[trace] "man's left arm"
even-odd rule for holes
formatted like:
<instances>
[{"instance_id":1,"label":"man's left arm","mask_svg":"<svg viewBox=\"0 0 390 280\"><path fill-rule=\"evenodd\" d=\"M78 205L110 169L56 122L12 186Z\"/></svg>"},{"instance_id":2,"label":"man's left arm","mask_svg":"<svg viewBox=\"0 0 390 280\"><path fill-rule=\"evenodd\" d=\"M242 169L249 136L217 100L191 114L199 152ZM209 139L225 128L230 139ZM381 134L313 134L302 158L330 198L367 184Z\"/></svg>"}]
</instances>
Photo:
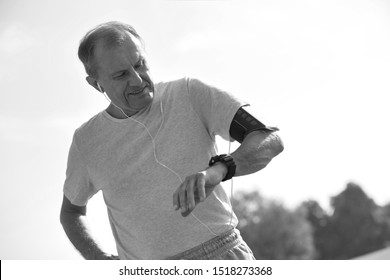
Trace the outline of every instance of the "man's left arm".
<instances>
[{"instance_id":1,"label":"man's left arm","mask_svg":"<svg viewBox=\"0 0 390 280\"><path fill-rule=\"evenodd\" d=\"M280 137L276 132L272 132L261 130L255 130L247 135L244 140L234 153L233 151L231 155L236 165L236 169L235 176L239 176L251 174L256 172L262 169L267 166L272 159L282 152L284 148L283 143Z\"/></svg>"},{"instance_id":2,"label":"man's left arm","mask_svg":"<svg viewBox=\"0 0 390 280\"><path fill-rule=\"evenodd\" d=\"M231 154L236 166L236 170L234 176L241 176L254 173L266 167L273 158L282 152L284 148L283 143L277 132L264 128L257 129L250 132L244 136L241 144L236 151ZM195 207L198 203L206 199L206 198L220 182L224 179L228 172L227 166L224 163L218 162L205 170L186 177L183 182L176 191L173 196L173 203L176 210L181 210L183 216L187 216ZM196 192L199 197L194 197Z\"/></svg>"}]
</instances>

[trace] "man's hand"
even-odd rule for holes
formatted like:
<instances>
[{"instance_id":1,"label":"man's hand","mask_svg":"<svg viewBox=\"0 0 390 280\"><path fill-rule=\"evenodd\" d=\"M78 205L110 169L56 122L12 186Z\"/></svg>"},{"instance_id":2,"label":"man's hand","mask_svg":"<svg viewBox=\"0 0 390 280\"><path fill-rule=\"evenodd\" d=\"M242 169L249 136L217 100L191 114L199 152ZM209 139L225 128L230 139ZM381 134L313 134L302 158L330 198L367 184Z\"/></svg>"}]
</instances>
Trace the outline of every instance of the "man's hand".
<instances>
[{"instance_id":1,"label":"man's hand","mask_svg":"<svg viewBox=\"0 0 390 280\"><path fill-rule=\"evenodd\" d=\"M194 209L198 203L204 201L210 194L214 189L215 186L219 184L226 175L227 171L226 165L222 163L216 163L216 164L203 171L197 173L186 177L185 179L175 192L173 195L173 201L174 209L177 210L181 209L181 213L183 217L188 216Z\"/></svg>"}]
</instances>

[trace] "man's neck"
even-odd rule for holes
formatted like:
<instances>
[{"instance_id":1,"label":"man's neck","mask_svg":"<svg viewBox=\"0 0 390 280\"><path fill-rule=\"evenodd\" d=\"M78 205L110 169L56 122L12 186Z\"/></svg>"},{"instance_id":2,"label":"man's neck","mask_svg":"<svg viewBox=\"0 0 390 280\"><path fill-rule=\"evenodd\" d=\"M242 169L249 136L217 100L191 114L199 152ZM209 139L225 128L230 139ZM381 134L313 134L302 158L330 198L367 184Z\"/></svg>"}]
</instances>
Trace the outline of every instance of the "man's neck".
<instances>
[{"instance_id":1,"label":"man's neck","mask_svg":"<svg viewBox=\"0 0 390 280\"><path fill-rule=\"evenodd\" d=\"M137 113L135 112L131 112L133 113L123 111L111 103L109 103L111 104L107 107L106 112L113 117L117 119L125 119L132 116L133 115Z\"/></svg>"}]
</instances>

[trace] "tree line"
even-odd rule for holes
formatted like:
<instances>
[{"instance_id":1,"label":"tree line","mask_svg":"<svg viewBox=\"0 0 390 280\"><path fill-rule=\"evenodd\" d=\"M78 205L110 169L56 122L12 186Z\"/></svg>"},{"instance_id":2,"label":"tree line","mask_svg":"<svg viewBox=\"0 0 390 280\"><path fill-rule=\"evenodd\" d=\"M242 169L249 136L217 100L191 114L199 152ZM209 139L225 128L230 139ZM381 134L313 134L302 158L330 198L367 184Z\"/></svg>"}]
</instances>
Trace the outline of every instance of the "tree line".
<instances>
[{"instance_id":1,"label":"tree line","mask_svg":"<svg viewBox=\"0 0 390 280\"><path fill-rule=\"evenodd\" d=\"M240 192L235 194L232 200L234 210L239 220L238 228L247 244L251 247L256 259L277 259L281 260L302 259L315 259L330 260L349 259L390 246L390 203L380 206L364 192L360 186L354 183L348 183L343 191L330 199L331 210L326 212L316 200L303 201L297 208L292 210L288 209L280 202L264 198L260 193L255 191L248 193Z\"/></svg>"}]
</instances>

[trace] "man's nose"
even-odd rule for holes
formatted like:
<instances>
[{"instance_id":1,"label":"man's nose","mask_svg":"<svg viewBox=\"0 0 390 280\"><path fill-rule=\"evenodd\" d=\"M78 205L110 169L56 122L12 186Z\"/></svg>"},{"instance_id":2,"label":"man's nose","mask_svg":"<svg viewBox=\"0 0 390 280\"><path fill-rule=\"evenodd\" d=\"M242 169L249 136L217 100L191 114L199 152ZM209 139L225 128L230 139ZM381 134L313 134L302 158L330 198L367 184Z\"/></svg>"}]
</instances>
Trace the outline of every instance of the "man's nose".
<instances>
[{"instance_id":1,"label":"man's nose","mask_svg":"<svg viewBox=\"0 0 390 280\"><path fill-rule=\"evenodd\" d=\"M132 71L129 79L129 83L131 87L141 86L143 81L139 73L133 69L133 71Z\"/></svg>"}]
</instances>

